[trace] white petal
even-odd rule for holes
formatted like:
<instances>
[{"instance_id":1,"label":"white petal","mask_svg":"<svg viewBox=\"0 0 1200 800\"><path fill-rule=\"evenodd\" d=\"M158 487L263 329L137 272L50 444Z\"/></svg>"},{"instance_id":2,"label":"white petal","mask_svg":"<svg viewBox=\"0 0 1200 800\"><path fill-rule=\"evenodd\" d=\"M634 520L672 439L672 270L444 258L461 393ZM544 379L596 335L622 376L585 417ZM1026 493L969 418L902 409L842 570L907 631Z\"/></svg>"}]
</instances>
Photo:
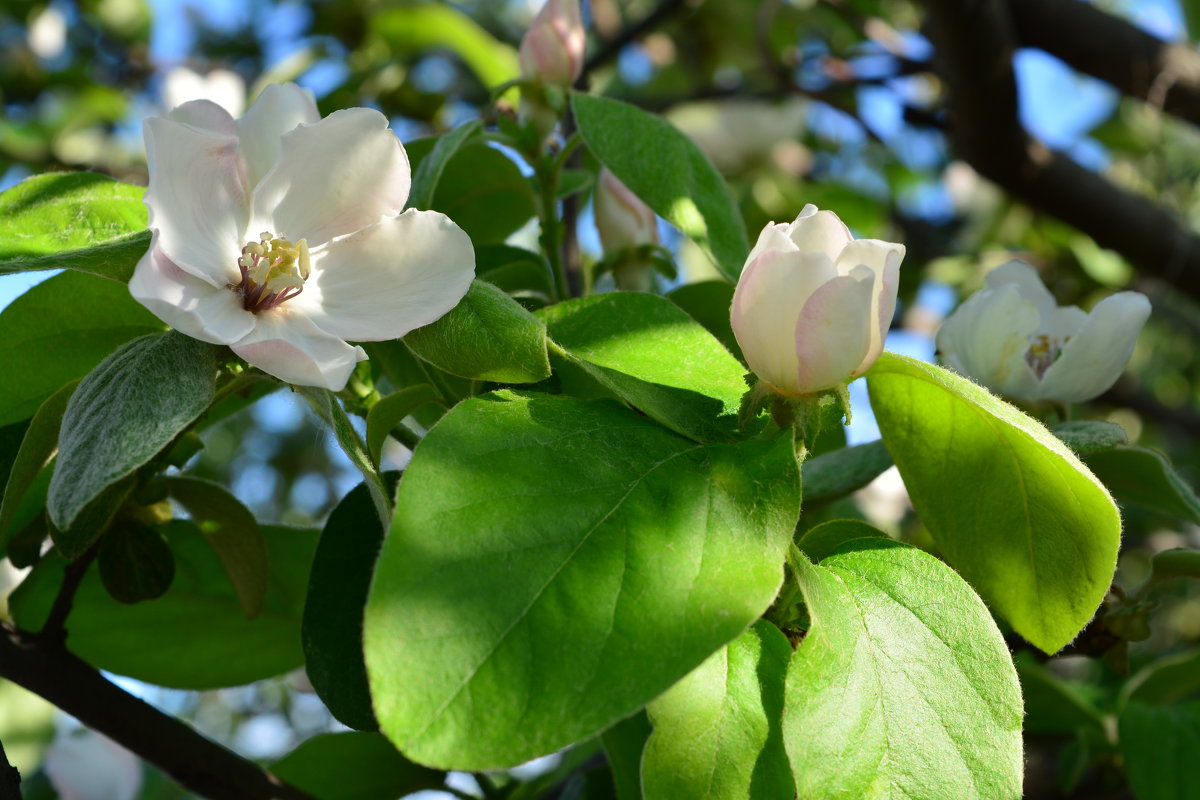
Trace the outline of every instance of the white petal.
<instances>
[{"instance_id":1,"label":"white petal","mask_svg":"<svg viewBox=\"0 0 1200 800\"><path fill-rule=\"evenodd\" d=\"M251 364L288 383L326 388L339 392L345 385L356 364L367 359L365 351L323 331L300 313L291 312L285 304L276 309L256 315L256 325L252 332L231 346L234 352Z\"/></svg>"},{"instance_id":2,"label":"white petal","mask_svg":"<svg viewBox=\"0 0 1200 800\"><path fill-rule=\"evenodd\" d=\"M802 253L794 250L784 251L768 250L748 265L740 277L732 302L731 323L735 336L751 370L761 378L784 391L795 391L797 368L795 345L795 330L801 311L812 294L835 276L834 266L823 253Z\"/></svg>"},{"instance_id":3,"label":"white petal","mask_svg":"<svg viewBox=\"0 0 1200 800\"><path fill-rule=\"evenodd\" d=\"M149 227L158 232L158 244L172 261L182 269L219 287L241 279L236 263L248 219L248 195L235 138L217 136L165 118L150 118L145 121L144 130L150 176L145 202L150 211Z\"/></svg>"},{"instance_id":4,"label":"white petal","mask_svg":"<svg viewBox=\"0 0 1200 800\"><path fill-rule=\"evenodd\" d=\"M288 302L328 333L350 340L371 341L394 339L440 318L463 298L474 276L475 256L469 236L440 212L410 210L397 217L388 217L350 236L337 239L312 257L312 273L299 296Z\"/></svg>"},{"instance_id":5,"label":"white petal","mask_svg":"<svg viewBox=\"0 0 1200 800\"><path fill-rule=\"evenodd\" d=\"M906 253L905 245L870 239L853 240L845 246L835 259L835 266L839 275L849 275L856 266L863 265L869 267L876 275L882 274L890 258L898 265Z\"/></svg>"},{"instance_id":6,"label":"white petal","mask_svg":"<svg viewBox=\"0 0 1200 800\"><path fill-rule=\"evenodd\" d=\"M245 159L251 187L257 186L264 176L278 160L282 150L282 137L302 124L310 124L318 121L320 116L311 91L290 83L268 85L250 108L237 122L242 152Z\"/></svg>"},{"instance_id":7,"label":"white petal","mask_svg":"<svg viewBox=\"0 0 1200 800\"><path fill-rule=\"evenodd\" d=\"M998 288L1005 285L1013 285L1023 297L1034 304L1043 318L1047 318L1057 307L1056 300L1043 283L1035 269L1022 261L1012 259L991 270L985 277L987 288Z\"/></svg>"},{"instance_id":8,"label":"white petal","mask_svg":"<svg viewBox=\"0 0 1200 800\"><path fill-rule=\"evenodd\" d=\"M788 235L789 225L784 223L770 223L763 228L757 241L747 258L745 263L746 267L764 252L769 250L786 251L793 251L797 248Z\"/></svg>"},{"instance_id":9,"label":"white petal","mask_svg":"<svg viewBox=\"0 0 1200 800\"><path fill-rule=\"evenodd\" d=\"M859 266L848 275L837 276L819 288L805 304L797 321L795 332L795 346L798 364L797 384L798 392L806 394L834 387L847 381L867 356L871 343L872 332L877 330L877 318L872 315L872 296L875 277L869 267Z\"/></svg>"},{"instance_id":10,"label":"white petal","mask_svg":"<svg viewBox=\"0 0 1200 800\"><path fill-rule=\"evenodd\" d=\"M1059 357L1045 372L1042 379L1042 398L1069 403L1090 400L1110 388L1120 375L1132 352L1138 336L1151 311L1150 303L1144 295L1136 292L1121 292L1103 300L1095 306L1075 335L1064 346Z\"/></svg>"},{"instance_id":11,"label":"white petal","mask_svg":"<svg viewBox=\"0 0 1200 800\"><path fill-rule=\"evenodd\" d=\"M363 107L337 111L317 123L301 126L284 137L281 158L253 192L256 225L294 241L304 237L312 248L336 236L352 233L378 221L381 217L397 215L403 208L410 186L410 171L407 156L381 112Z\"/></svg>"},{"instance_id":12,"label":"white petal","mask_svg":"<svg viewBox=\"0 0 1200 800\"><path fill-rule=\"evenodd\" d=\"M1048 316L1043 315L1038 333L1043 334L1053 339L1064 340L1076 334L1089 316L1076 306L1066 306L1054 309Z\"/></svg>"},{"instance_id":13,"label":"white petal","mask_svg":"<svg viewBox=\"0 0 1200 800\"><path fill-rule=\"evenodd\" d=\"M1036 399L1039 391L1038 379L1024 358L1030 345L1030 337L1039 328L1040 316L1034 304L1022 296L1017 286L1003 285L998 288L981 290L970 297L943 323L936 337L937 347L944 363L957 371L998 392L1023 399Z\"/></svg>"},{"instance_id":14,"label":"white petal","mask_svg":"<svg viewBox=\"0 0 1200 800\"><path fill-rule=\"evenodd\" d=\"M900 264L906 249L901 245L894 245L888 251L881 269L873 272L873 281L871 307L871 318L874 322L871 331L871 342L865 357L852 374L850 378L856 378L866 372L873 364L882 352L895 312Z\"/></svg>"},{"instance_id":15,"label":"white petal","mask_svg":"<svg viewBox=\"0 0 1200 800\"><path fill-rule=\"evenodd\" d=\"M789 228L788 235L799 249L806 252L822 252L832 261L836 262L839 254L853 239L848 228L835 213L825 210L816 210L815 206L808 204Z\"/></svg>"},{"instance_id":16,"label":"white petal","mask_svg":"<svg viewBox=\"0 0 1200 800\"><path fill-rule=\"evenodd\" d=\"M172 109L167 115L170 120L191 126L205 132L220 136L237 137L237 123L226 109L208 99L200 99L186 102Z\"/></svg>"},{"instance_id":17,"label":"white petal","mask_svg":"<svg viewBox=\"0 0 1200 800\"><path fill-rule=\"evenodd\" d=\"M255 315L243 308L239 294L227 288L216 288L178 268L154 242L139 262L129 283L130 294L171 327L194 338L215 344L232 344L248 334L255 327Z\"/></svg>"}]
</instances>

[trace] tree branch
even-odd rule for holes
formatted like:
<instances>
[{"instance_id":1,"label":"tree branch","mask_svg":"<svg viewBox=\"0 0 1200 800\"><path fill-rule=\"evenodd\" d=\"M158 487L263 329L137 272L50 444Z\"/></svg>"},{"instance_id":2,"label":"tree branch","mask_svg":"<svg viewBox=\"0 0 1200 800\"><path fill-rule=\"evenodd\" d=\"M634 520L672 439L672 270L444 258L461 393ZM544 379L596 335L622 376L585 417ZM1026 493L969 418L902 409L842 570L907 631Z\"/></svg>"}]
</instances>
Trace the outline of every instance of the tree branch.
<instances>
[{"instance_id":1,"label":"tree branch","mask_svg":"<svg viewBox=\"0 0 1200 800\"><path fill-rule=\"evenodd\" d=\"M274 777L271 773L203 736L181 720L165 714L106 680L99 672L63 648L43 642L35 635L23 634L6 624L0 624L0 676L36 693L91 728L111 738L170 775L185 788L202 796L222 800L314 800L310 795Z\"/></svg>"},{"instance_id":2,"label":"tree branch","mask_svg":"<svg viewBox=\"0 0 1200 800\"><path fill-rule=\"evenodd\" d=\"M1164 41L1119 18L1077 0L1009 0L1015 34L1020 44L1044 50L1078 70L1103 80L1127 95L1144 100L1179 118L1200 125L1200 54L1187 46Z\"/></svg>"},{"instance_id":3,"label":"tree branch","mask_svg":"<svg viewBox=\"0 0 1200 800\"><path fill-rule=\"evenodd\" d=\"M1099 245L1118 251L1144 273L1159 276L1184 292L1200 300L1200 239L1185 229L1167 212L1145 198L1123 190L1029 137L1018 121L1016 84L1012 69L1015 35L1007 4L999 0L925 0L928 33L936 51L940 75L948 86L951 134L959 154L979 172L1025 203L1069 223L1093 238Z\"/></svg>"},{"instance_id":4,"label":"tree branch","mask_svg":"<svg viewBox=\"0 0 1200 800\"><path fill-rule=\"evenodd\" d=\"M590 72L616 58L622 49L627 45L650 32L685 6L684 0L663 0L652 12L641 20L624 28L611 39L602 43L600 47L585 62L580 78L576 81L575 89L585 90Z\"/></svg>"}]
</instances>

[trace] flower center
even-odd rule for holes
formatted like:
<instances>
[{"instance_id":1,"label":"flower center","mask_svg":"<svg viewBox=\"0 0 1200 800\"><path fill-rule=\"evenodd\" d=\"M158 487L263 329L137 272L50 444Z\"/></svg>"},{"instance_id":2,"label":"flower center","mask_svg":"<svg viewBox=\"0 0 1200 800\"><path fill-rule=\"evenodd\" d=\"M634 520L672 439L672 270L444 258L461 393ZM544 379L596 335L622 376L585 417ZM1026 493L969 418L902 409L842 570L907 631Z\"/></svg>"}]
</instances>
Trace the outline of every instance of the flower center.
<instances>
[{"instance_id":1,"label":"flower center","mask_svg":"<svg viewBox=\"0 0 1200 800\"><path fill-rule=\"evenodd\" d=\"M1033 369L1036 375L1040 379L1054 362L1060 357L1063 348L1070 337L1065 337L1061 340L1054 339L1044 334L1040 334L1031 338L1032 343L1025 356L1027 362Z\"/></svg>"},{"instance_id":2,"label":"flower center","mask_svg":"<svg viewBox=\"0 0 1200 800\"><path fill-rule=\"evenodd\" d=\"M247 310L256 313L271 309L298 295L310 273L309 254L306 239L301 239L295 243L268 232L262 232L259 241L248 242L242 249L238 264L242 279L239 284L229 286L242 295L243 307Z\"/></svg>"}]
</instances>

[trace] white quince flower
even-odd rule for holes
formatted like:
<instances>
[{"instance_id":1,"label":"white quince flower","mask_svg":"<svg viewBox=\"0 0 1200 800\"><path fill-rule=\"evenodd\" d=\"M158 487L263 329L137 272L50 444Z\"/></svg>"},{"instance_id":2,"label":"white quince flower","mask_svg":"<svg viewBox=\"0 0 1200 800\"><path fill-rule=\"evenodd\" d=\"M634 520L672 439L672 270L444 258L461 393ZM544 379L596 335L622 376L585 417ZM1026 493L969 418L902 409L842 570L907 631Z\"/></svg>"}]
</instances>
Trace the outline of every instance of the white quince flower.
<instances>
[{"instance_id":1,"label":"white quince flower","mask_svg":"<svg viewBox=\"0 0 1200 800\"><path fill-rule=\"evenodd\" d=\"M143 775L140 760L130 751L103 735L87 729L81 729L71 733L60 735L46 751L44 769L51 785L61 800L134 800L142 789Z\"/></svg>"},{"instance_id":2,"label":"white quince flower","mask_svg":"<svg viewBox=\"0 0 1200 800\"><path fill-rule=\"evenodd\" d=\"M185 66L180 65L172 68L165 73L163 80L163 99L167 108L175 108L189 101L203 99L212 101L234 116L240 116L245 109L246 93L245 81L236 73L230 70L220 68L212 70L203 75Z\"/></svg>"},{"instance_id":3,"label":"white quince flower","mask_svg":"<svg viewBox=\"0 0 1200 800\"><path fill-rule=\"evenodd\" d=\"M598 177L594 200L595 222L605 256L617 255L620 251L660 242L656 214L607 168L603 168Z\"/></svg>"},{"instance_id":4,"label":"white quince flower","mask_svg":"<svg viewBox=\"0 0 1200 800\"><path fill-rule=\"evenodd\" d=\"M1112 386L1128 361L1141 329L1150 314L1150 304L1145 295L1128 290L1103 299L1088 314L1074 306L1059 307L1032 267L1013 259L987 273L985 287L970 297L944 321L937 335L937 346L944 364L999 393L1026 401L1082 402L1094 398Z\"/></svg>"},{"instance_id":5,"label":"white quince flower","mask_svg":"<svg viewBox=\"0 0 1200 800\"><path fill-rule=\"evenodd\" d=\"M380 112L365 108L344 109L321 120L311 93L289 83L269 87L238 121L210 100L193 101L143 123L151 181L144 200L150 211L151 245L130 282L132 295L173 328L203 341L230 346L238 356L286 382L340 390L365 351L346 342L388 340L435 321L456 305L466 292L474 275L474 253L469 237L442 213L403 209L411 184L407 155Z\"/></svg>"},{"instance_id":6,"label":"white quince flower","mask_svg":"<svg viewBox=\"0 0 1200 800\"><path fill-rule=\"evenodd\" d=\"M900 263L905 253L904 245L869 239L855 240L837 215L808 204L792 224L767 224L748 258L734 294L731 313L731 326L751 370L776 394L794 397L834 388L862 375L878 358L894 312Z\"/></svg>"}]
</instances>

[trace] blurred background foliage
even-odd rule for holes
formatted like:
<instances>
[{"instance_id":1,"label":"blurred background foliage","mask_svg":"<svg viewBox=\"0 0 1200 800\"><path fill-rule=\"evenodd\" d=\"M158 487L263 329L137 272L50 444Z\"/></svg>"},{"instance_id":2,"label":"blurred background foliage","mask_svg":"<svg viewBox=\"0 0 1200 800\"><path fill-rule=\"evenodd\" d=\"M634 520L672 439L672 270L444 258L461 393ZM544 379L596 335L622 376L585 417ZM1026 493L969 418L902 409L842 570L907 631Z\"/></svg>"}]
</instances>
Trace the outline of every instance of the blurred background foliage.
<instances>
[{"instance_id":1,"label":"blurred background foliage","mask_svg":"<svg viewBox=\"0 0 1200 800\"><path fill-rule=\"evenodd\" d=\"M1060 302L1088 306L1121 287L1149 295L1155 311L1118 386L1076 414L1121 423L1133 441L1166 452L1193 487L1199 483L1200 312L1193 301L1073 228L1010 198L956 157L947 139L943 86L932 70L933 49L921 32L922 8L906 0L589 0L589 89L660 112L697 142L727 179L751 233L770 220L791 220L806 202L834 210L860 235L905 242L908 247L892 349L932 359L932 332L958 299L979 287L987 269L1016 255L1036 265ZM513 112L511 94L493 91L517 76L516 44L540 4L535 0L359 0L355 2L280 0L5 0L0 10L0 189L44 171L90 169L138 184L146 179L139 121L187 99L209 96L237 115L266 83L293 80L314 90L323 114L348 106L378 107L405 143L439 134L480 115L489 123ZM1014 55L1022 123L1033 135L1115 183L1168 208L1190 230L1200 222L1200 139L1195 128L1071 69L1042 51L1020 50ZM1030 704L1030 796L1127 797L1111 730L1084 713L1079 724L1063 723L1037 705L1079 695L1101 715L1111 712L1128 674L1200 644L1200 597L1193 585L1178 579L1159 587L1147 635L1110 659L1071 656L1022 667ZM302 404L278 392L212 429L189 471L224 483L264 521L317 525L357 480ZM298 674L243 689L193 693L138 687L138 691L252 758L278 758L312 733L338 728ZM460 175L461 192L446 199L469 217L472 197L483 192L491 206L517 210L515 218L471 231L478 241L536 243L526 168L514 154L487 173ZM1200 545L1196 524L1130 506L1118 583L1128 589L1145 578L1152 553L1171 547ZM928 543L893 471L857 495L807 516L805 526L835 515L862 517L912 541ZM54 716L11 686L0 686L0 735L23 770L35 767L53 734ZM1097 6L1167 40L1194 41L1194 4L1166 0L1098 0ZM705 257L662 224L685 283L716 277ZM586 263L601 255L586 200L575 231ZM0 278L0 306L46 275ZM142 797L182 797L172 783L151 774ZM855 443L876 437L867 413L848 435ZM1044 679L1050 701L1029 687Z\"/></svg>"}]
</instances>

